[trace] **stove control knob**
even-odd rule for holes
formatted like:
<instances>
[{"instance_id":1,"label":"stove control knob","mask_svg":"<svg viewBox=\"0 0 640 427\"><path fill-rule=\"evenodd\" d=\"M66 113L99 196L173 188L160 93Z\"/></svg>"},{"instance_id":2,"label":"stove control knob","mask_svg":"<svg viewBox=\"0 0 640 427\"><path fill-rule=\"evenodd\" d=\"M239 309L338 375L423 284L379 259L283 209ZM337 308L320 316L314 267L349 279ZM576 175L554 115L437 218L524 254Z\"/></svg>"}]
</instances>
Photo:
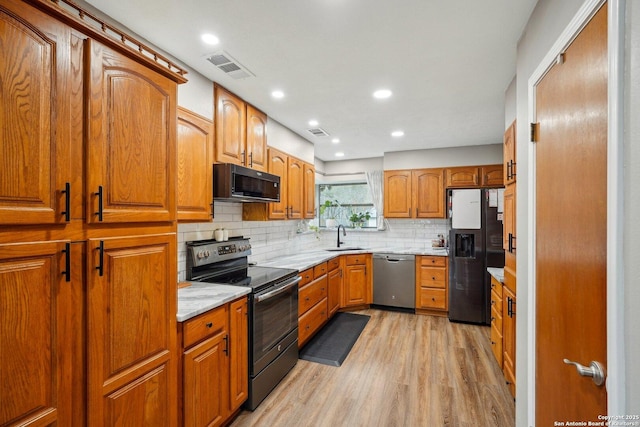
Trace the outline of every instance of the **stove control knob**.
<instances>
[{"instance_id":1,"label":"stove control knob","mask_svg":"<svg viewBox=\"0 0 640 427\"><path fill-rule=\"evenodd\" d=\"M204 256L203 252L201 251L199 251L196 255L196 256L198 259L202 259Z\"/></svg>"},{"instance_id":2,"label":"stove control knob","mask_svg":"<svg viewBox=\"0 0 640 427\"><path fill-rule=\"evenodd\" d=\"M204 258L208 258L210 255L210 251L207 250L203 252L205 253L203 254Z\"/></svg>"}]
</instances>

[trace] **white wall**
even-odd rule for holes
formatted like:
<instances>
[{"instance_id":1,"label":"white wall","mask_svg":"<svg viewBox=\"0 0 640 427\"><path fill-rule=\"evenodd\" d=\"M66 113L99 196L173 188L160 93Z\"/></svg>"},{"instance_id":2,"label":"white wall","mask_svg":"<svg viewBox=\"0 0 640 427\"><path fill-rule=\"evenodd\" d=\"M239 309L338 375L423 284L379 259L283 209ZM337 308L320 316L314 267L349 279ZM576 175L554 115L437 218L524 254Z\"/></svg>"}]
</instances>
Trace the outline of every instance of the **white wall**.
<instances>
[{"instance_id":1,"label":"white wall","mask_svg":"<svg viewBox=\"0 0 640 427\"><path fill-rule=\"evenodd\" d=\"M495 144L475 146L405 151L399 152L388 152L384 154L384 170L412 169L480 165L499 164L503 163L503 151L502 140Z\"/></svg>"},{"instance_id":2,"label":"white wall","mask_svg":"<svg viewBox=\"0 0 640 427\"><path fill-rule=\"evenodd\" d=\"M283 125L271 118L268 118L267 131L267 143L268 145L300 159L311 164L314 164L314 145Z\"/></svg>"},{"instance_id":3,"label":"white wall","mask_svg":"<svg viewBox=\"0 0 640 427\"><path fill-rule=\"evenodd\" d=\"M214 104L213 85L211 81L194 70L186 67L188 73L186 76L188 82L178 86L178 105L207 118L213 120L214 108Z\"/></svg>"},{"instance_id":4,"label":"white wall","mask_svg":"<svg viewBox=\"0 0 640 427\"><path fill-rule=\"evenodd\" d=\"M640 264L637 259L640 252L640 224L637 219L640 215L640 132L640 59L640 4L635 0L627 0L626 55L625 77L624 82L626 89L625 107L624 176L624 198L625 202L624 241L623 245L625 272L625 332L624 330L626 376L627 414L640 414L640 327L640 281Z\"/></svg>"},{"instance_id":5,"label":"white wall","mask_svg":"<svg viewBox=\"0 0 640 427\"><path fill-rule=\"evenodd\" d=\"M514 77L505 92L505 131L513 122L517 116L517 77Z\"/></svg>"}]
</instances>

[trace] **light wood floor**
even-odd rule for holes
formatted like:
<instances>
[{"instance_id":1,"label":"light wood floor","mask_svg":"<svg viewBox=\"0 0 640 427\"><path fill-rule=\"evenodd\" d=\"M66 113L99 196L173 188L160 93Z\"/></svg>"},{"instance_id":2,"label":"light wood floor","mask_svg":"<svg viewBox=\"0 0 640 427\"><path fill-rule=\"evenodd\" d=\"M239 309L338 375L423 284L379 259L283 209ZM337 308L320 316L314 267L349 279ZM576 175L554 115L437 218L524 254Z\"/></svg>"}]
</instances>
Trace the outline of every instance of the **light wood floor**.
<instances>
[{"instance_id":1,"label":"light wood floor","mask_svg":"<svg viewBox=\"0 0 640 427\"><path fill-rule=\"evenodd\" d=\"M451 323L449 319L370 309L357 312L370 315L371 319L341 367L333 367L301 360L254 412L242 411L231 425L235 427L248 426L328 426L332 427L353 426L500 426L514 426L514 403L490 348L488 327Z\"/></svg>"}]
</instances>

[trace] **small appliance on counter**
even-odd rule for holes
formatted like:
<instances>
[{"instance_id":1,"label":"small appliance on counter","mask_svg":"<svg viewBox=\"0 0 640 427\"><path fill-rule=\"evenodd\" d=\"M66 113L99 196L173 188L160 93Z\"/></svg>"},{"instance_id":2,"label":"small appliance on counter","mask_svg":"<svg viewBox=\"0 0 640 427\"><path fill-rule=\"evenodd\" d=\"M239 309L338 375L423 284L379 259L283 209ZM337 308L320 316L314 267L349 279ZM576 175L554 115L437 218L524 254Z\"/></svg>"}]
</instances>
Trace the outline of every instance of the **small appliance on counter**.
<instances>
[{"instance_id":1,"label":"small appliance on counter","mask_svg":"<svg viewBox=\"0 0 640 427\"><path fill-rule=\"evenodd\" d=\"M301 279L297 270L249 265L248 258L252 250L248 238L232 237L227 241L208 240L187 242L187 264L186 279L192 281L242 286L251 288L248 307L249 325L248 337L249 357L249 395L244 407L250 410L254 410L294 366L298 359L298 283Z\"/></svg>"},{"instance_id":2,"label":"small appliance on counter","mask_svg":"<svg viewBox=\"0 0 640 427\"><path fill-rule=\"evenodd\" d=\"M490 307L490 276L486 267L504 267L504 251L502 245L502 189L463 189L459 190L449 190L448 194L450 210L451 226L449 241L449 319L455 321L490 325L491 312Z\"/></svg>"}]
</instances>

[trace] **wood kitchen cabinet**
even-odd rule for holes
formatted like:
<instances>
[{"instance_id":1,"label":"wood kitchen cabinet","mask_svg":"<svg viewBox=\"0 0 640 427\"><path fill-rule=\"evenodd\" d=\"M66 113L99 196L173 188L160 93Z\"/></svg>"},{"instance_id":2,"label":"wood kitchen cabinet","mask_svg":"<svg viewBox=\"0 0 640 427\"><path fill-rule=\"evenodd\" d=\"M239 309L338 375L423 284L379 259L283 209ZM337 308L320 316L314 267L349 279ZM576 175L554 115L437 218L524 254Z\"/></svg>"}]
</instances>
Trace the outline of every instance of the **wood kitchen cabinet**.
<instances>
[{"instance_id":1,"label":"wood kitchen cabinet","mask_svg":"<svg viewBox=\"0 0 640 427\"><path fill-rule=\"evenodd\" d=\"M495 165L489 165L481 167L481 187L504 187L504 174L503 169L504 169L502 164Z\"/></svg>"},{"instance_id":2,"label":"wood kitchen cabinet","mask_svg":"<svg viewBox=\"0 0 640 427\"><path fill-rule=\"evenodd\" d=\"M12 130L3 141L0 154L5 161L0 179L0 314L2 347L12 349L1 357L0 425L104 425L118 422L124 425L173 425L177 422L175 321L176 309L176 100L177 84L186 81L177 67L162 64L163 56L154 53L131 37L114 37L118 30L105 31L99 21L84 21L88 15L79 7L66 8L65 2L3 0L0 10L0 39L7 48L0 51L0 88L5 96L0 117L4 127Z\"/></svg>"},{"instance_id":3,"label":"wood kitchen cabinet","mask_svg":"<svg viewBox=\"0 0 640 427\"><path fill-rule=\"evenodd\" d=\"M88 397L88 425L100 425L108 420L118 419L127 424L135 424L137 420L146 420L152 425L164 425L175 418L176 389L173 384L176 377L176 281L177 273L175 232L157 235L114 237L89 240L88 249L89 256L87 294Z\"/></svg>"},{"instance_id":4,"label":"wood kitchen cabinet","mask_svg":"<svg viewBox=\"0 0 640 427\"><path fill-rule=\"evenodd\" d=\"M507 278L505 274L505 285L503 288L503 320L502 324L503 328L503 372L505 376L507 384L512 395L515 397L515 354L516 332L516 297L514 292L506 286Z\"/></svg>"},{"instance_id":5,"label":"wood kitchen cabinet","mask_svg":"<svg viewBox=\"0 0 640 427\"><path fill-rule=\"evenodd\" d=\"M327 262L322 262L306 273L311 274L313 278L309 283L308 279L304 280L305 284L299 287L298 304L299 325L298 326L298 347L302 348L321 327L325 324L328 319L328 293Z\"/></svg>"},{"instance_id":6,"label":"wood kitchen cabinet","mask_svg":"<svg viewBox=\"0 0 640 427\"><path fill-rule=\"evenodd\" d=\"M509 185L516 182L516 129L517 129L515 119L514 121L505 132L503 140L504 144L503 150L504 166L504 184Z\"/></svg>"},{"instance_id":7,"label":"wood kitchen cabinet","mask_svg":"<svg viewBox=\"0 0 640 427\"><path fill-rule=\"evenodd\" d=\"M504 191L504 201L503 224L503 249L505 250L505 254L515 255L517 242L516 235L516 217L515 213L516 199L516 186L513 184L507 186Z\"/></svg>"},{"instance_id":8,"label":"wood kitchen cabinet","mask_svg":"<svg viewBox=\"0 0 640 427\"><path fill-rule=\"evenodd\" d=\"M341 304L343 283L343 272L344 268L342 260L342 257L337 257L328 261L328 317L331 318L339 309Z\"/></svg>"},{"instance_id":9,"label":"wood kitchen cabinet","mask_svg":"<svg viewBox=\"0 0 640 427\"><path fill-rule=\"evenodd\" d=\"M479 187L481 183L480 178L480 167L476 166L465 166L463 167L445 168L446 178L446 188L466 188Z\"/></svg>"},{"instance_id":10,"label":"wood kitchen cabinet","mask_svg":"<svg viewBox=\"0 0 640 427\"><path fill-rule=\"evenodd\" d=\"M446 316L448 311L448 258L440 256L416 256L415 264L416 272L416 312L420 314L428 314L442 316Z\"/></svg>"},{"instance_id":11,"label":"wood kitchen cabinet","mask_svg":"<svg viewBox=\"0 0 640 427\"><path fill-rule=\"evenodd\" d=\"M314 209L310 204L315 202L315 171L314 166L271 147L268 150L268 173L280 176L280 202L262 203L243 203L243 219L263 221L268 220L301 219L309 216Z\"/></svg>"},{"instance_id":12,"label":"wood kitchen cabinet","mask_svg":"<svg viewBox=\"0 0 640 427\"><path fill-rule=\"evenodd\" d=\"M392 218L444 218L445 212L444 205L443 168L430 169L384 171L384 207L385 217Z\"/></svg>"},{"instance_id":13,"label":"wood kitchen cabinet","mask_svg":"<svg viewBox=\"0 0 640 427\"><path fill-rule=\"evenodd\" d=\"M501 369L503 366L503 305L502 301L503 291L503 285L491 275L491 299L490 303L491 315L491 323L490 342L493 354Z\"/></svg>"},{"instance_id":14,"label":"wood kitchen cabinet","mask_svg":"<svg viewBox=\"0 0 640 427\"><path fill-rule=\"evenodd\" d=\"M343 296L342 307L351 307L364 305L368 305L372 303L372 254L356 254L354 255L345 255L344 279L343 288Z\"/></svg>"},{"instance_id":15,"label":"wood kitchen cabinet","mask_svg":"<svg viewBox=\"0 0 640 427\"><path fill-rule=\"evenodd\" d=\"M215 160L219 163L232 163L263 171L267 171L267 116L232 93L218 85L214 86L214 95L216 108L215 113L216 136L215 141Z\"/></svg>"},{"instance_id":16,"label":"wood kitchen cabinet","mask_svg":"<svg viewBox=\"0 0 640 427\"><path fill-rule=\"evenodd\" d=\"M303 219L314 219L316 215L315 200L315 166L304 162L303 167L303 172L304 176L303 181L303 195L304 199L303 204Z\"/></svg>"},{"instance_id":17,"label":"wood kitchen cabinet","mask_svg":"<svg viewBox=\"0 0 640 427\"><path fill-rule=\"evenodd\" d=\"M87 203L86 220L90 223L158 222L174 221L176 217L175 201L176 109L177 86L173 81L149 69L121 53L102 44L88 39L86 46L89 63L88 68L86 113L87 137L90 143L86 145L87 175L86 195Z\"/></svg>"},{"instance_id":18,"label":"wood kitchen cabinet","mask_svg":"<svg viewBox=\"0 0 640 427\"><path fill-rule=\"evenodd\" d=\"M182 413L180 419L180 424L186 427L219 426L227 422L246 400L248 396L248 339L247 298L243 297L178 324L178 335L182 352L181 383L179 384Z\"/></svg>"},{"instance_id":19,"label":"wood kitchen cabinet","mask_svg":"<svg viewBox=\"0 0 640 427\"><path fill-rule=\"evenodd\" d=\"M210 221L213 216L213 191L212 187L213 167L213 151L214 129L212 121L178 106L177 128L177 220L182 221Z\"/></svg>"}]
</instances>

